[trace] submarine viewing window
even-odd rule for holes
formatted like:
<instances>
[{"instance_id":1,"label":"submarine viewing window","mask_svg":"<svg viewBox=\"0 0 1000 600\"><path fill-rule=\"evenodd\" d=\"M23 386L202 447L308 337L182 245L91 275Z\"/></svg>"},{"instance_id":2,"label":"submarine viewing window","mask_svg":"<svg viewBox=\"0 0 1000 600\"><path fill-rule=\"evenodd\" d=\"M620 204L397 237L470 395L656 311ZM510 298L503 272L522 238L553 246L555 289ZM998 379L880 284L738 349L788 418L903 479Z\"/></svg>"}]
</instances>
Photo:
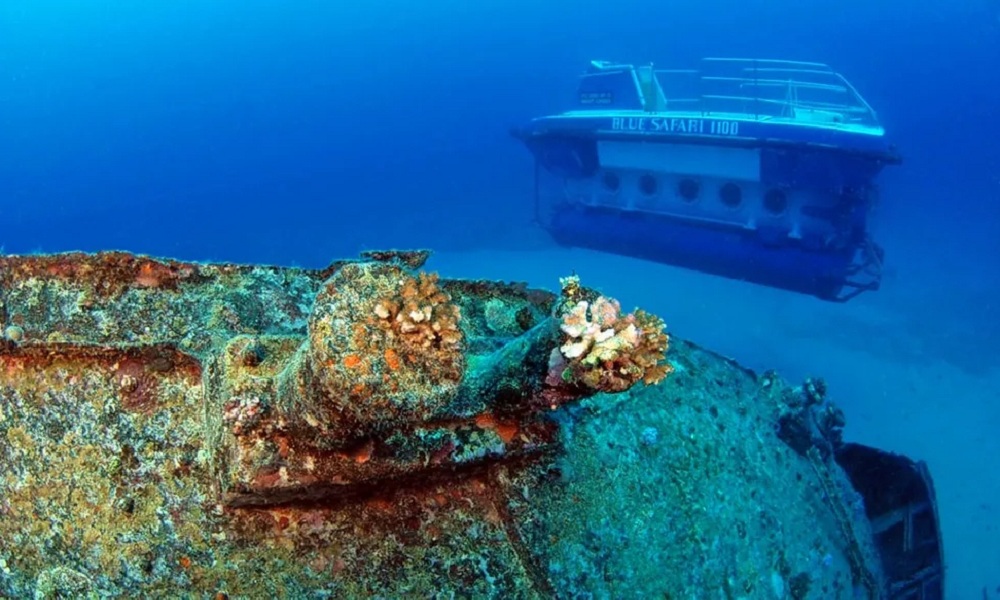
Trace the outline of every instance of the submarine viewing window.
<instances>
[{"instance_id":1,"label":"submarine viewing window","mask_svg":"<svg viewBox=\"0 0 1000 600\"><path fill-rule=\"evenodd\" d=\"M688 202L692 202L696 200L700 193L700 185L696 180L689 178L683 178L677 182L677 193L679 197Z\"/></svg>"},{"instance_id":2,"label":"submarine viewing window","mask_svg":"<svg viewBox=\"0 0 1000 600\"><path fill-rule=\"evenodd\" d=\"M609 192L614 193L618 192L621 183L620 178L616 173L606 172L603 176L601 181L604 189Z\"/></svg>"},{"instance_id":3,"label":"submarine viewing window","mask_svg":"<svg viewBox=\"0 0 1000 600\"><path fill-rule=\"evenodd\" d=\"M641 193L646 196L653 196L657 194L658 190L658 183L655 177L650 174L643 174L638 181L638 186Z\"/></svg>"},{"instance_id":4,"label":"submarine viewing window","mask_svg":"<svg viewBox=\"0 0 1000 600\"><path fill-rule=\"evenodd\" d=\"M769 213L776 216L781 215L787 209L788 201L785 192L779 189L770 189L765 194L763 198L763 205L765 210Z\"/></svg>"},{"instance_id":5,"label":"submarine viewing window","mask_svg":"<svg viewBox=\"0 0 1000 600\"><path fill-rule=\"evenodd\" d=\"M742 191L738 185L731 182L727 182L719 188L719 199L724 205L730 208L735 208L739 207L742 201Z\"/></svg>"}]
</instances>

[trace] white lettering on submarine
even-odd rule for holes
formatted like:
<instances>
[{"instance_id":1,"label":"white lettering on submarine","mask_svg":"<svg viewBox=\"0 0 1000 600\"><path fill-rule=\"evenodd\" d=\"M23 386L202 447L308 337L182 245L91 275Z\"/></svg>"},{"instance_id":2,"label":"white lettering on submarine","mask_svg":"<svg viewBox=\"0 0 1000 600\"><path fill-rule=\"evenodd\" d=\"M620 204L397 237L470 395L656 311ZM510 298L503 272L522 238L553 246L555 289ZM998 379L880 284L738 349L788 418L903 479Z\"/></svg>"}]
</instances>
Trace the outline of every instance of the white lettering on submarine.
<instances>
[{"instance_id":1,"label":"white lettering on submarine","mask_svg":"<svg viewBox=\"0 0 1000 600\"><path fill-rule=\"evenodd\" d=\"M611 130L618 131L661 133L699 134L722 136L735 136L739 134L739 121L721 121L717 120L647 117L612 117L611 122Z\"/></svg>"}]
</instances>

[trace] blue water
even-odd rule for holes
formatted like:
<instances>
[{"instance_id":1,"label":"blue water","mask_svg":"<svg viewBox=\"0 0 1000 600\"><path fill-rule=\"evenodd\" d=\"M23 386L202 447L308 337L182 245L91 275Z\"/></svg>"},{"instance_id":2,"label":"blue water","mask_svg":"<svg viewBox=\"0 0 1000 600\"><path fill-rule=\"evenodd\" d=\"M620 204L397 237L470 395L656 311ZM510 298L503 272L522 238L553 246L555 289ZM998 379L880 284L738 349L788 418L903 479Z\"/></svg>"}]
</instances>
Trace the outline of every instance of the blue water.
<instances>
[{"instance_id":1,"label":"blue water","mask_svg":"<svg viewBox=\"0 0 1000 600\"><path fill-rule=\"evenodd\" d=\"M913 230L932 235L934 246L958 245L951 232L963 230L962 245L995 238L1000 173L996 108L1000 103L1000 26L996 7L985 0L917 9L910 3L752 1L571 3L514 1L394 3L268 2L150 2L135 3L8 0L0 5L0 205L4 226L0 242L8 253L115 247L181 257L317 264L362 246L401 245L465 246L490 242L489 235L527 222L531 163L506 130L530 117L559 109L572 97L576 75L596 57L684 66L705 55L752 55L825 61L846 74L876 108L907 159L906 169L888 173L883 238L910 241Z\"/></svg>"},{"instance_id":2,"label":"blue water","mask_svg":"<svg viewBox=\"0 0 1000 600\"><path fill-rule=\"evenodd\" d=\"M875 108L906 162L885 172L876 233L887 250L888 274L883 292L841 311L806 303L794 326L784 319L786 342L813 325L845 335L849 342L914 373L939 362L971 377L993 372L1000 342L1000 13L997 0L970 0L941 3L856 0L715 0L582 2L509 0L394 2L145 1L141 2L5 0L0 9L0 245L8 253L116 248L193 260L224 260L317 266L366 248L422 246L452 253L533 248L542 242L528 231L531 220L531 158L508 134L508 128L569 105L578 73L594 58L684 67L703 56L752 56L826 62L847 76ZM739 353L741 335L762 335L752 322L712 329L718 315L689 316L678 308L681 331L728 350L752 365L782 356L772 348ZM917 337L871 327L862 310L903 316L891 322ZM1000 506L1000 494L974 502ZM977 391L953 391L957 397L977 397ZM1000 522L995 511L974 517ZM779 365L796 372L799 362ZM816 356L819 372L828 358Z\"/></svg>"}]
</instances>

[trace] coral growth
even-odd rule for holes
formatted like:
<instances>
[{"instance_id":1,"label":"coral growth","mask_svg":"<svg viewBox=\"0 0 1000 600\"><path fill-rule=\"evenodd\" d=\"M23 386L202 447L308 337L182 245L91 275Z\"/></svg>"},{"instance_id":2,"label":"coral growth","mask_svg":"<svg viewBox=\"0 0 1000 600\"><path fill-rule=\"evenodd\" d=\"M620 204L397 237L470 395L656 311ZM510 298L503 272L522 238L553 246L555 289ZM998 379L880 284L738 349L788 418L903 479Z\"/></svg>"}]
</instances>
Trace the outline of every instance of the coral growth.
<instances>
[{"instance_id":1,"label":"coral growth","mask_svg":"<svg viewBox=\"0 0 1000 600\"><path fill-rule=\"evenodd\" d=\"M382 424L427 419L450 399L463 376L465 366L464 335L459 326L460 309L439 286L436 274L415 273L394 264L369 263L344 266L327 284L317 297L309 327L312 369L326 397L337 406L337 414L350 417L356 426L377 421Z\"/></svg>"},{"instance_id":2,"label":"coral growth","mask_svg":"<svg viewBox=\"0 0 1000 600\"><path fill-rule=\"evenodd\" d=\"M648 384L658 383L671 371L671 367L663 362L668 346L668 340L663 321L655 316L640 310L624 315L617 300L601 296L588 300L579 299L573 304L572 299L583 297L577 277L562 280L564 298L569 301L564 303L560 324L564 337L563 345L553 351L550 361L550 378L556 377L563 382L581 384L592 389L605 392L620 392L626 390L639 381Z\"/></svg>"},{"instance_id":3,"label":"coral growth","mask_svg":"<svg viewBox=\"0 0 1000 600\"><path fill-rule=\"evenodd\" d=\"M413 353L408 354L412 361L419 359L424 351L436 351L449 352L461 349L462 333L458 326L460 312L457 306L450 303L450 297L438 288L438 275L421 272L416 278L410 277L404 279L398 291L392 296L380 300L374 307L374 313L379 319L379 323L391 336L399 338Z\"/></svg>"}]
</instances>

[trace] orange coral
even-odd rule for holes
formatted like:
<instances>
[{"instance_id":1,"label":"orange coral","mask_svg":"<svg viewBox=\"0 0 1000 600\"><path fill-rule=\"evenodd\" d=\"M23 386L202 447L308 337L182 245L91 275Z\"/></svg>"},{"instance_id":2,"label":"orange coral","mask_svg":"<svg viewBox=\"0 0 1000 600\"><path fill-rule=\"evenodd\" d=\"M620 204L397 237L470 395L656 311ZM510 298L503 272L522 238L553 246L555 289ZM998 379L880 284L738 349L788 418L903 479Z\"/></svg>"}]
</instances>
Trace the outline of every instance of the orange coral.
<instances>
[{"instance_id":1,"label":"orange coral","mask_svg":"<svg viewBox=\"0 0 1000 600\"><path fill-rule=\"evenodd\" d=\"M437 275L422 273L414 274L397 265L377 263L346 264L327 282L316 298L309 324L309 354L304 376L313 380L329 409L323 423L343 423L343 436L355 434L367 428L383 428L395 423L428 419L452 398L465 373L464 335L459 326L460 309L439 285ZM328 408L317 407L320 414Z\"/></svg>"},{"instance_id":2,"label":"orange coral","mask_svg":"<svg viewBox=\"0 0 1000 600\"><path fill-rule=\"evenodd\" d=\"M489 413L485 413L476 416L474 421L477 427L487 430L491 430L495 432L505 444L511 443L520 431L519 425L514 421L503 421L499 420L493 415Z\"/></svg>"},{"instance_id":3,"label":"orange coral","mask_svg":"<svg viewBox=\"0 0 1000 600\"><path fill-rule=\"evenodd\" d=\"M152 263L147 262L141 265L135 279L135 283L140 287L149 288L159 287L160 283L160 277L157 273Z\"/></svg>"},{"instance_id":4,"label":"orange coral","mask_svg":"<svg viewBox=\"0 0 1000 600\"><path fill-rule=\"evenodd\" d=\"M441 356L453 356L462 352L463 333L459 327L460 309L450 301L450 296L438 288L438 275L421 272L418 276L405 278L396 293L383 298L376 303L373 311L379 326L391 338L403 342L395 348L389 348L383 353L389 370L396 370L400 365L400 359L404 358L410 363L421 363L436 370L452 365L460 365L460 361L437 362ZM461 372L440 373L455 380L461 377Z\"/></svg>"},{"instance_id":5,"label":"orange coral","mask_svg":"<svg viewBox=\"0 0 1000 600\"><path fill-rule=\"evenodd\" d=\"M385 328L391 329L413 350L446 350L457 349L460 345L462 337L458 324L460 313L458 307L450 303L450 297L438 288L438 275L420 272L417 278L407 278L395 296L383 299L376 304L374 312Z\"/></svg>"},{"instance_id":6,"label":"orange coral","mask_svg":"<svg viewBox=\"0 0 1000 600\"><path fill-rule=\"evenodd\" d=\"M400 367L400 361L399 356L397 352L391 348L387 348L384 353L384 358L386 362L386 366L392 371L398 370Z\"/></svg>"}]
</instances>

